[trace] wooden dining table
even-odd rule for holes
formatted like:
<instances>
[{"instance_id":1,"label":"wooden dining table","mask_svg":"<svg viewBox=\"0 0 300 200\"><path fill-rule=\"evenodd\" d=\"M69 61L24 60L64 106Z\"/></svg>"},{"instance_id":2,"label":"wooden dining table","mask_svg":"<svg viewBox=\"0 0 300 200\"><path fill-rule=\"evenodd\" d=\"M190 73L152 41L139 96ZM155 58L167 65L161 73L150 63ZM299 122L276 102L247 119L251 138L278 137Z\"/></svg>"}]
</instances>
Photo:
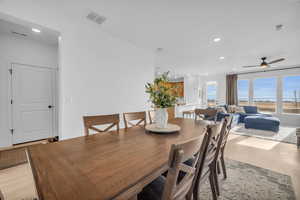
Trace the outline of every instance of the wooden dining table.
<instances>
[{"instance_id":1,"label":"wooden dining table","mask_svg":"<svg viewBox=\"0 0 300 200\"><path fill-rule=\"evenodd\" d=\"M185 141L199 136L204 135L206 125L200 122L196 122L192 119L175 118L169 122L178 125L182 128L179 132L170 134L157 134L146 132L143 126L129 128L70 139L48 144L31 146L27 151L29 162L32 169L39 200L91 200L130 199L134 198L144 187L168 169L168 161L171 144Z\"/></svg>"}]
</instances>

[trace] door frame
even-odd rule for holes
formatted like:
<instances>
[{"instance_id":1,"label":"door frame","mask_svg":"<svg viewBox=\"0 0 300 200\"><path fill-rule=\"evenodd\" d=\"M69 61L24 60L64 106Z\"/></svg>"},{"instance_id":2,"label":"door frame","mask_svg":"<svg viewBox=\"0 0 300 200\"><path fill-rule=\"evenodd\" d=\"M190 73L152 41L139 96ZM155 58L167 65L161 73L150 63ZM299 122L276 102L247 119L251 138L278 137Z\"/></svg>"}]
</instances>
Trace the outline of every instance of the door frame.
<instances>
[{"instance_id":1,"label":"door frame","mask_svg":"<svg viewBox=\"0 0 300 200\"><path fill-rule=\"evenodd\" d=\"M47 69L53 71L54 75L54 81L52 91L53 89L53 124L52 126L53 130L52 137L55 137L59 135L58 130L58 122L59 124L58 118L59 108L58 103L59 99L58 94L58 69L57 67L53 67L37 65L28 64L15 62L11 62L9 66L8 67L8 102L7 100L8 106L8 115L9 129L8 131L11 135L11 144L14 145L14 142L12 130L14 129L13 120L13 105L11 102L13 96L12 85L12 81L11 69L13 74L13 66L16 65L21 65L34 68Z\"/></svg>"}]
</instances>

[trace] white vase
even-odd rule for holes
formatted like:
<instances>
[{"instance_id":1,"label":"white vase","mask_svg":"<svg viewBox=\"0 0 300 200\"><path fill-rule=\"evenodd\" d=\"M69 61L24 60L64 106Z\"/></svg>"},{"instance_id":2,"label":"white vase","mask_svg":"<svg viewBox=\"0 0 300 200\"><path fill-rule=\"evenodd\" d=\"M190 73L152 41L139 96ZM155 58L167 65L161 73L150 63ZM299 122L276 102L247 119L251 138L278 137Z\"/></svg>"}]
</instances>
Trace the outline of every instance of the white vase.
<instances>
[{"instance_id":1,"label":"white vase","mask_svg":"<svg viewBox=\"0 0 300 200\"><path fill-rule=\"evenodd\" d=\"M167 108L157 108L155 111L155 123L157 128L166 128L168 123L168 115Z\"/></svg>"}]
</instances>

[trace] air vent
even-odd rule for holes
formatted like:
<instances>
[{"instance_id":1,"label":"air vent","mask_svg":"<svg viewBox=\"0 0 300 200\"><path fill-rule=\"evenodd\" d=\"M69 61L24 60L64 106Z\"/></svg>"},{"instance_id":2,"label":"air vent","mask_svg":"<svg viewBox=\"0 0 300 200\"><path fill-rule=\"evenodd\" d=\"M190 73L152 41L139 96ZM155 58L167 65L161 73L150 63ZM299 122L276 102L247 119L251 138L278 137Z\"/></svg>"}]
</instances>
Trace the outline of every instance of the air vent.
<instances>
[{"instance_id":1,"label":"air vent","mask_svg":"<svg viewBox=\"0 0 300 200\"><path fill-rule=\"evenodd\" d=\"M87 20L88 19L98 24L101 24L105 22L106 20L107 19L103 16L100 16L100 15L94 12L90 12L87 16Z\"/></svg>"},{"instance_id":2,"label":"air vent","mask_svg":"<svg viewBox=\"0 0 300 200\"><path fill-rule=\"evenodd\" d=\"M283 29L283 25L281 24L279 24L275 26L275 28L278 32L279 31Z\"/></svg>"},{"instance_id":3,"label":"air vent","mask_svg":"<svg viewBox=\"0 0 300 200\"><path fill-rule=\"evenodd\" d=\"M11 31L11 33L19 36L26 37L27 35L26 34L13 31Z\"/></svg>"}]
</instances>

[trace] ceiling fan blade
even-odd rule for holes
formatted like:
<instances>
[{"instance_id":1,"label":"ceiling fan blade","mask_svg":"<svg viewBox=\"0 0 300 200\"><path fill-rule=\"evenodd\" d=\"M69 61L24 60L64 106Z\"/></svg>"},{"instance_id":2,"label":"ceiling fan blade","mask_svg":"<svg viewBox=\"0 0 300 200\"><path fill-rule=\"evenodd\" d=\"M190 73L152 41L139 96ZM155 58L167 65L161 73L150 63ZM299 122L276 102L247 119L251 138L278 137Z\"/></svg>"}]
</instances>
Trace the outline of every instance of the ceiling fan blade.
<instances>
[{"instance_id":1,"label":"ceiling fan blade","mask_svg":"<svg viewBox=\"0 0 300 200\"><path fill-rule=\"evenodd\" d=\"M270 62L268 62L268 64L272 64L284 61L286 59L282 58L279 58L281 59L274 60Z\"/></svg>"},{"instance_id":2,"label":"ceiling fan blade","mask_svg":"<svg viewBox=\"0 0 300 200\"><path fill-rule=\"evenodd\" d=\"M260 67L260 65L255 65L251 66L243 66L243 68L247 68Z\"/></svg>"}]
</instances>

